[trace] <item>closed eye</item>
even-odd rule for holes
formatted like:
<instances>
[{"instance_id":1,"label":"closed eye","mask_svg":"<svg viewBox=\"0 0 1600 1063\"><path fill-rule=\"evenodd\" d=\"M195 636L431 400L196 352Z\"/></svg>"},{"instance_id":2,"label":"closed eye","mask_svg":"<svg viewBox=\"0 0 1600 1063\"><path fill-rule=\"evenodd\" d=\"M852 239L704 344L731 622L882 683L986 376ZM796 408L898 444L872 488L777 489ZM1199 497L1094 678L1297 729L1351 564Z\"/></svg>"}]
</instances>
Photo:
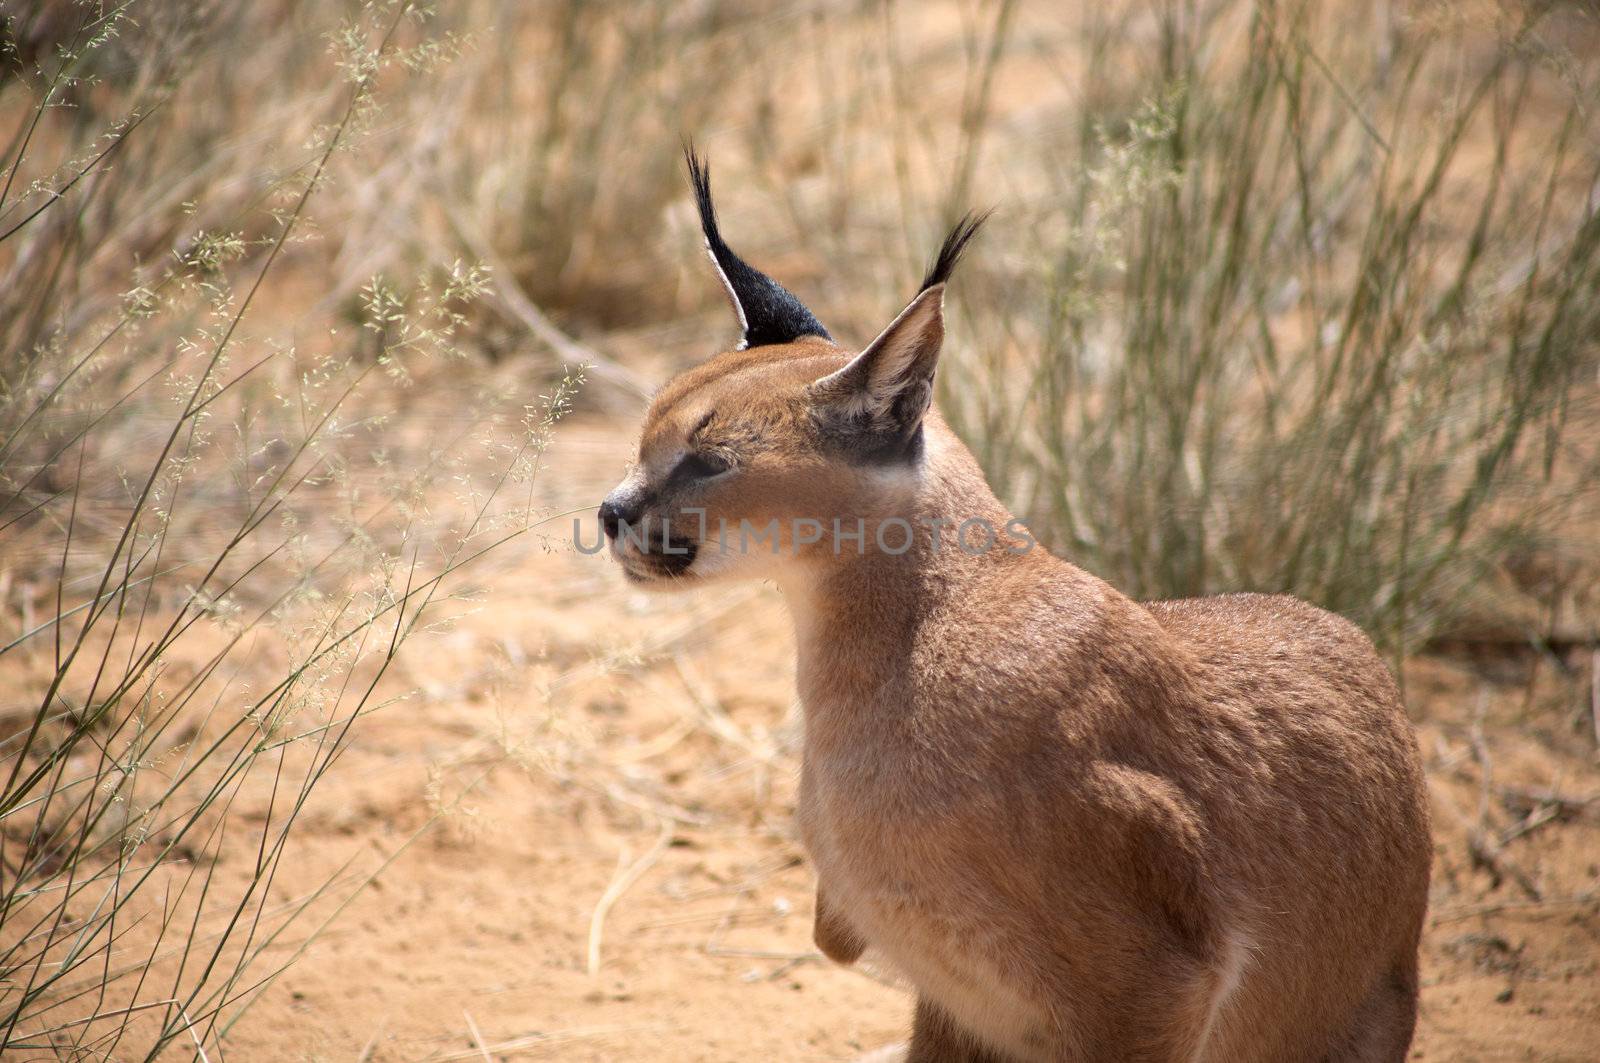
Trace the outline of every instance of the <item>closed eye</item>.
<instances>
[{"instance_id":1,"label":"closed eye","mask_svg":"<svg viewBox=\"0 0 1600 1063\"><path fill-rule=\"evenodd\" d=\"M711 478L729 470L732 464L716 454L692 452L683 457L673 469L670 478L680 483L687 483Z\"/></svg>"}]
</instances>

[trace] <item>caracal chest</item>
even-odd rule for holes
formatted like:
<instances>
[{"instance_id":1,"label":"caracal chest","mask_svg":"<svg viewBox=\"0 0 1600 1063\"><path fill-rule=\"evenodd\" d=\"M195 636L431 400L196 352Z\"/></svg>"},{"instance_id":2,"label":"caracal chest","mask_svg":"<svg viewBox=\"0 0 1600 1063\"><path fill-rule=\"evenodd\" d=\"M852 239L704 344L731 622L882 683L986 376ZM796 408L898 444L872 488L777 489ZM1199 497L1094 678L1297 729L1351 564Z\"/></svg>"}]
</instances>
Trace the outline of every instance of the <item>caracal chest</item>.
<instances>
[{"instance_id":1,"label":"caracal chest","mask_svg":"<svg viewBox=\"0 0 1600 1063\"><path fill-rule=\"evenodd\" d=\"M1006 939L1016 928L997 901L994 852L981 841L995 834L981 789L952 783L948 770L938 779L938 765L894 743L882 745L865 741L807 743L798 813L801 832L828 901L873 948L968 1028L985 1033L1023 1060L1035 1057L1051 1026L1049 1017L1033 1002L1039 998L1021 980L1020 943Z\"/></svg>"}]
</instances>

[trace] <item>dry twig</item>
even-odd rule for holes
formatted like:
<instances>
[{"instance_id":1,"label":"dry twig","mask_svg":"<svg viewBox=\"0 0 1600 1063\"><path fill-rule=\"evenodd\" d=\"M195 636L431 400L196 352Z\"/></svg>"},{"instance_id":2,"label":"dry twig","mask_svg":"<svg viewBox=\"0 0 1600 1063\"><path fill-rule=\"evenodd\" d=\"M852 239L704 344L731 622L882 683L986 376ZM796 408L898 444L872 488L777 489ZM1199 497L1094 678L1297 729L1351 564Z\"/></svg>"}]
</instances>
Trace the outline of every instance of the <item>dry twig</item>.
<instances>
[{"instance_id":1,"label":"dry twig","mask_svg":"<svg viewBox=\"0 0 1600 1063\"><path fill-rule=\"evenodd\" d=\"M453 207L446 210L447 219L459 238L478 259L488 266L494 277L495 304L527 329L566 363L587 366L591 376L609 388L611 401L606 402L609 412L635 413L652 390L639 375L594 348L571 337L551 320L518 285L512 273L486 240Z\"/></svg>"},{"instance_id":2,"label":"dry twig","mask_svg":"<svg viewBox=\"0 0 1600 1063\"><path fill-rule=\"evenodd\" d=\"M605 920L612 906L659 858L670 842L674 821L663 815L658 839L647 852L631 865L620 866L626 858L626 850L622 852L618 871L597 903L591 917L587 954L587 972L592 978L598 974L601 960L600 954Z\"/></svg>"}]
</instances>

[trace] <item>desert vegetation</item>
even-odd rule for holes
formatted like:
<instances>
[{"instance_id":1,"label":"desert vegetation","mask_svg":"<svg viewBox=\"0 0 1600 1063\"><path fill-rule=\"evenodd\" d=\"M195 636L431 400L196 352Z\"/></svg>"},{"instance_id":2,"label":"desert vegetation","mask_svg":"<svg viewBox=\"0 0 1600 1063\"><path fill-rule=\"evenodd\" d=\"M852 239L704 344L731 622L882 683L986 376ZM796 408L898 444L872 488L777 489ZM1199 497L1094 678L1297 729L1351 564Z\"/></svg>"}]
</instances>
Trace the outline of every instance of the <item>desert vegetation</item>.
<instances>
[{"instance_id":1,"label":"desert vegetation","mask_svg":"<svg viewBox=\"0 0 1600 1063\"><path fill-rule=\"evenodd\" d=\"M653 386L732 338L723 296L704 263L678 151L688 134L714 159L726 233L741 253L801 294L844 342L864 343L909 294L941 231L968 207L997 208L953 293L940 402L1003 496L1051 547L1138 596L1286 590L1351 615L1389 652L1425 742L1439 836L1419 1058L1585 1060L1600 1050L1600 777L1600 113L1600 23L1593 5L1199 0L1153 4L600 2L0 0L0 1038L8 1058L848 1058L898 1037L907 1006L886 972L829 969L808 943L809 882L790 823L795 770L786 624L770 593L750 586L642 601L570 538L630 456L627 435Z\"/></svg>"}]
</instances>

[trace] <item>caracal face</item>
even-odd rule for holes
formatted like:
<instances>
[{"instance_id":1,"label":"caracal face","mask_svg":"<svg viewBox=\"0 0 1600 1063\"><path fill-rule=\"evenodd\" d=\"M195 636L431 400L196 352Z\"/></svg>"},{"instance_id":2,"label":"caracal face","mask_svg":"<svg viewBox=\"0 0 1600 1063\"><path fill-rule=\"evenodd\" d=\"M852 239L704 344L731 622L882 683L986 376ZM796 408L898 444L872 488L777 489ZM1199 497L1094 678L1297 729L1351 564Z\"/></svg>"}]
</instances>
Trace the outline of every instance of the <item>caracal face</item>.
<instances>
[{"instance_id":1,"label":"caracal face","mask_svg":"<svg viewBox=\"0 0 1600 1063\"><path fill-rule=\"evenodd\" d=\"M858 461L846 457L874 433L840 423L836 406L817 385L849 363L851 354L826 339L807 337L789 344L725 352L672 381L654 400L646 417L636 464L608 497L600 513L613 553L630 581L646 588L670 589L684 583L711 579L778 578L788 568L853 546L852 532L866 536L901 508L917 459ZM903 443L909 452L922 446L920 430Z\"/></svg>"}]
</instances>

